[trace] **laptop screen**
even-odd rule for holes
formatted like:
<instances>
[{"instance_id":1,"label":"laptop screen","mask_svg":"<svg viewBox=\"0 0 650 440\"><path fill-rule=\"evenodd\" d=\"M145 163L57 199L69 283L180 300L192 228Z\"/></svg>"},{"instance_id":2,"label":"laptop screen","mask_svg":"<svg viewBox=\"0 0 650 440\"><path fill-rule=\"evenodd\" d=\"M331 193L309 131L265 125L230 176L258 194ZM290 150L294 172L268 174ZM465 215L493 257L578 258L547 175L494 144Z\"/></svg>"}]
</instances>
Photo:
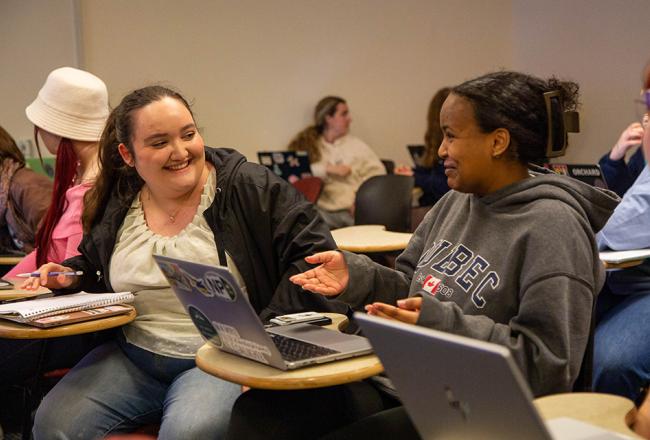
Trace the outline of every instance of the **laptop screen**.
<instances>
[{"instance_id":1,"label":"laptop screen","mask_svg":"<svg viewBox=\"0 0 650 440\"><path fill-rule=\"evenodd\" d=\"M407 148L412 159L414 166L421 166L424 158L425 152L425 145L407 145Z\"/></svg>"},{"instance_id":2,"label":"laptop screen","mask_svg":"<svg viewBox=\"0 0 650 440\"><path fill-rule=\"evenodd\" d=\"M260 164L264 165L276 174L291 183L303 178L312 176L308 154L304 151L263 151L257 153Z\"/></svg>"}]
</instances>

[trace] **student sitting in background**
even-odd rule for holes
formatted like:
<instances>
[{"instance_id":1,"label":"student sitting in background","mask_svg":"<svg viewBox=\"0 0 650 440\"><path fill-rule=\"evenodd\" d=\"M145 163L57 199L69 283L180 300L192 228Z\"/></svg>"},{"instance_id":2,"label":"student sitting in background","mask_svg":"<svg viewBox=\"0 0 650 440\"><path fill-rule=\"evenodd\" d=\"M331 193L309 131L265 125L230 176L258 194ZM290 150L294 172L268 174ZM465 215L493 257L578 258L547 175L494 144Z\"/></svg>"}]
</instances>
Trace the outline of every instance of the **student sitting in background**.
<instances>
[{"instance_id":1,"label":"student sitting in background","mask_svg":"<svg viewBox=\"0 0 650 440\"><path fill-rule=\"evenodd\" d=\"M289 144L288 149L294 151L308 151L312 173L323 180L324 186L317 203L320 212L330 229L353 225L354 221L354 204L356 192L361 184L372 176L385 174L385 168L379 158L363 141L349 134L349 127L351 120L347 103L341 97L329 96L319 100L314 111L314 124L301 131Z\"/></svg>"},{"instance_id":2,"label":"student sitting in background","mask_svg":"<svg viewBox=\"0 0 650 440\"><path fill-rule=\"evenodd\" d=\"M77 249L82 236L81 215L83 194L92 186L96 173L97 145L109 112L107 87L102 80L88 72L68 67L52 70L35 99L25 110L27 117L34 125L36 143L38 147L40 137L48 150L57 156L53 190L47 189L51 196L47 211L36 236L36 249L29 254L5 276L10 277L23 272L33 272L40 263L48 261L60 262L79 253ZM37 373L54 369L71 367L77 362L105 336L102 332L50 339L44 352L44 340L35 339L21 340L0 339L0 396L4 395L5 387L23 382ZM33 199L39 201L42 195Z\"/></svg>"},{"instance_id":3,"label":"student sitting in background","mask_svg":"<svg viewBox=\"0 0 650 440\"><path fill-rule=\"evenodd\" d=\"M617 142L609 153L603 156L599 162L604 177L608 187L622 197L631 186L645 167L647 155L644 157L642 145L642 141L644 134L644 126L642 121L631 123L622 133ZM642 91L650 88L650 60L645 66L642 72ZM633 148L637 148L627 161L625 161L625 155ZM646 112L642 109L643 104L641 101L641 110L638 115L640 120Z\"/></svg>"},{"instance_id":4,"label":"student sitting in background","mask_svg":"<svg viewBox=\"0 0 650 440\"><path fill-rule=\"evenodd\" d=\"M441 124L444 135L439 151L451 190L428 213L392 269L374 263L366 256L334 251L313 255L306 260L319 266L290 279L307 290L346 302L355 308L365 305L368 313L508 346L535 396L572 390L581 367L589 336L593 303L604 279L594 235L606 221L619 199L614 194L533 166L532 172L527 163L545 158L549 141L547 108L544 93L558 91L565 110L575 108L578 85L552 79L547 81L516 72L499 72L486 75L453 87L441 110ZM284 392L253 390L243 394L234 405L228 436L233 439L314 438L382 410L390 410L366 423L347 438L382 438L386 432L383 422L400 403L390 382L384 378L324 389ZM404 410L395 409L401 428L400 438L418 437ZM413 380L437 380L433 376Z\"/></svg>"},{"instance_id":5,"label":"student sitting in background","mask_svg":"<svg viewBox=\"0 0 650 440\"><path fill-rule=\"evenodd\" d=\"M292 186L262 166L246 162L242 155L231 149L206 148L186 99L165 87L153 86L133 91L111 113L100 143L100 172L96 184L85 197L84 238L80 246L81 254L60 264L49 263L39 268L41 276L25 283L32 289L40 284L57 289L96 291L133 291L138 315L132 323L122 327L116 339L93 350L56 385L43 401L35 416L34 439L63 438L102 438L109 433L131 431L142 425L161 422L158 439L220 439L228 421L232 403L240 392L240 387L202 372L195 366L195 352L204 342L151 255L156 254L229 267L239 281L254 309L265 319L280 314L310 310L344 311L317 294L304 293L287 278L310 267L302 259L313 252L335 248L331 235L316 210ZM49 271L82 270L82 277L48 277Z\"/></svg>"},{"instance_id":6,"label":"student sitting in background","mask_svg":"<svg viewBox=\"0 0 650 440\"><path fill-rule=\"evenodd\" d=\"M83 195L93 185L97 172L97 145L109 112L107 87L102 80L88 72L69 67L64 67L52 71L34 101L25 110L27 117L34 125L35 141L40 153L39 136L50 153L57 155L53 192L50 206L36 237L36 249L28 255L6 275L10 277L19 273L32 272L47 261L59 262L78 254L77 248L82 238L81 216Z\"/></svg>"},{"instance_id":7,"label":"student sitting in background","mask_svg":"<svg viewBox=\"0 0 650 440\"><path fill-rule=\"evenodd\" d=\"M25 167L25 158L8 132L0 126L0 253L23 252L27 253L33 250L35 242L35 236L42 219L50 204L52 189L52 183L50 179Z\"/></svg>"},{"instance_id":8,"label":"student sitting in background","mask_svg":"<svg viewBox=\"0 0 650 440\"><path fill-rule=\"evenodd\" d=\"M644 168L646 164L641 144L644 133L643 125L639 121L629 125L621 134L617 142L612 149L612 150L602 157L599 162L606 183L609 189L615 192L622 197L625 193L632 185ZM636 150L627 161L625 159L626 153L635 147Z\"/></svg>"},{"instance_id":9,"label":"student sitting in background","mask_svg":"<svg viewBox=\"0 0 650 440\"><path fill-rule=\"evenodd\" d=\"M609 272L605 287L599 298L597 314L600 318L596 328L594 351L594 390L621 395L636 401L643 387L650 383L650 340L647 336L650 316L650 260L646 260L641 265ZM643 170L632 186L625 194L621 202L608 222L598 235L598 242L601 249L624 250L643 248L650 248L650 167L644 166ZM644 82L645 89L642 94L647 113L643 116L644 132L642 143L645 156L650 158L650 131L648 123L648 117L650 113L650 69L646 68Z\"/></svg>"},{"instance_id":10,"label":"student sitting in background","mask_svg":"<svg viewBox=\"0 0 650 440\"><path fill-rule=\"evenodd\" d=\"M425 145L425 151L420 163L413 168L406 166L399 167L395 170L395 174L407 175L413 175L415 180L415 186L421 188L423 192L419 199L419 206L433 206L449 189L443 165L438 156L438 149L442 141L442 131L440 125L440 111L443 104L450 92L450 88L445 87L437 91L430 103L427 115L427 130L424 137Z\"/></svg>"}]
</instances>

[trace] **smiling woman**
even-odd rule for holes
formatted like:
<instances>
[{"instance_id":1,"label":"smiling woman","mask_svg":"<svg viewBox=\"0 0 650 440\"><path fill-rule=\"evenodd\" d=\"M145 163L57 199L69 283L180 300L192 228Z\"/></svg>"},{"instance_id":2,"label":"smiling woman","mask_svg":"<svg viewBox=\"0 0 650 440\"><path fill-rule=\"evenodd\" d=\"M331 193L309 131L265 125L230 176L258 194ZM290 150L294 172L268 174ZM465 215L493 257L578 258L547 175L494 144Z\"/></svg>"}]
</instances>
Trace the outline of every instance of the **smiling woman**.
<instances>
[{"instance_id":1,"label":"smiling woman","mask_svg":"<svg viewBox=\"0 0 650 440\"><path fill-rule=\"evenodd\" d=\"M170 97L166 97L134 112L133 121L136 128L133 144L130 148L124 143L119 144L118 149L121 157L127 165L134 168L145 183L142 189L142 204L147 224L151 230L162 235L173 236L182 230L193 217L199 204L203 187L213 166L205 163L204 142L196 127L191 113L181 101Z\"/></svg>"},{"instance_id":2,"label":"smiling woman","mask_svg":"<svg viewBox=\"0 0 650 440\"><path fill-rule=\"evenodd\" d=\"M335 248L334 242L315 208L287 183L262 166L248 163L243 156L231 149L214 149L205 146L187 101L179 94L165 87L153 86L130 92L112 112L100 142L100 175L94 188L87 194L83 219L85 236L80 246L81 255L58 264L48 263L39 269L41 276L31 280L32 289L40 283L56 289L95 291L134 291L137 318L120 332L117 339L94 350L49 393L37 411L34 428L35 438L49 438L52 432L68 437L103 438L111 432L130 431L144 424L161 423L159 438L222 438L233 402L241 388L197 370L193 356L204 342L153 259L154 254L215 265L228 266L263 320L278 314L312 310L345 312L348 307L305 292L290 283L288 277L309 267L303 258L315 251ZM48 272L59 271L66 267L84 272L82 277L47 277Z\"/></svg>"},{"instance_id":3,"label":"smiling woman","mask_svg":"<svg viewBox=\"0 0 650 440\"><path fill-rule=\"evenodd\" d=\"M452 88L440 115L445 137L439 149L451 190L436 203L417 229L404 252L396 259L395 270L375 264L366 256L329 250L306 259L317 267L290 278L304 289L343 301L355 308L364 306L370 314L500 344L509 348L535 396L570 391L576 382L587 347L593 303L604 278L594 236L614 209L617 197L570 178L549 173L527 163L543 158L547 152L549 116L544 93L553 92L567 110L574 108L577 85L553 80L546 81L516 72L490 73ZM329 438L384 438L393 433L400 438L417 438L417 434L395 396L399 393L386 378L377 378L373 385L366 382L322 390L280 393L252 390L240 396L234 406L229 434L231 439L318 438L333 431ZM379 412L345 428L352 421ZM412 380L437 380L426 375ZM273 406L273 418L264 409Z\"/></svg>"}]
</instances>

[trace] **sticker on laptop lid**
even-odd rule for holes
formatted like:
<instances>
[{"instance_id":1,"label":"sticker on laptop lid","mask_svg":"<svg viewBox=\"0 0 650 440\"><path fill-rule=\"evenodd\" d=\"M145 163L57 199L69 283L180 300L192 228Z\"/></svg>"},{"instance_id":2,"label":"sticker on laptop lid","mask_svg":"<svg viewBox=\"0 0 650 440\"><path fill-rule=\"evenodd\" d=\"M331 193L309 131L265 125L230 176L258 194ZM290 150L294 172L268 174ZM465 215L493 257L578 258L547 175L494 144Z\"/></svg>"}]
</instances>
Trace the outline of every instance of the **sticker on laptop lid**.
<instances>
[{"instance_id":1,"label":"sticker on laptop lid","mask_svg":"<svg viewBox=\"0 0 650 440\"><path fill-rule=\"evenodd\" d=\"M192 305L188 305L188 313L192 321L203 337L216 346L220 348L224 345L216 328L213 326L208 317L203 314L199 309Z\"/></svg>"},{"instance_id":2,"label":"sticker on laptop lid","mask_svg":"<svg viewBox=\"0 0 650 440\"><path fill-rule=\"evenodd\" d=\"M269 348L265 346L249 340L242 338L236 328L222 323L213 322L214 326L218 329L220 335L224 346L230 350L237 353L242 356L264 363L267 363L271 356L271 352Z\"/></svg>"}]
</instances>

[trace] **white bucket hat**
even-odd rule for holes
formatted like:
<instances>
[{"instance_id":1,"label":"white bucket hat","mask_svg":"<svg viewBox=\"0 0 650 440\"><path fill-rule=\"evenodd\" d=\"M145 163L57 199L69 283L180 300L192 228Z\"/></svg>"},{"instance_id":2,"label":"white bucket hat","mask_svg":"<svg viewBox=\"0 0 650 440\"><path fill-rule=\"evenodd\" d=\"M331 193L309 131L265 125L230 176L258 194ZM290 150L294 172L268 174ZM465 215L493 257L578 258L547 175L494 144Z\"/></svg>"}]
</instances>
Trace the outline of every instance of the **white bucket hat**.
<instances>
[{"instance_id":1,"label":"white bucket hat","mask_svg":"<svg viewBox=\"0 0 650 440\"><path fill-rule=\"evenodd\" d=\"M28 119L35 125L53 134L74 140L87 141L99 141L109 113L107 88L103 81L91 73L70 67L63 67L54 70L48 76L36 99L25 110Z\"/></svg>"}]
</instances>

